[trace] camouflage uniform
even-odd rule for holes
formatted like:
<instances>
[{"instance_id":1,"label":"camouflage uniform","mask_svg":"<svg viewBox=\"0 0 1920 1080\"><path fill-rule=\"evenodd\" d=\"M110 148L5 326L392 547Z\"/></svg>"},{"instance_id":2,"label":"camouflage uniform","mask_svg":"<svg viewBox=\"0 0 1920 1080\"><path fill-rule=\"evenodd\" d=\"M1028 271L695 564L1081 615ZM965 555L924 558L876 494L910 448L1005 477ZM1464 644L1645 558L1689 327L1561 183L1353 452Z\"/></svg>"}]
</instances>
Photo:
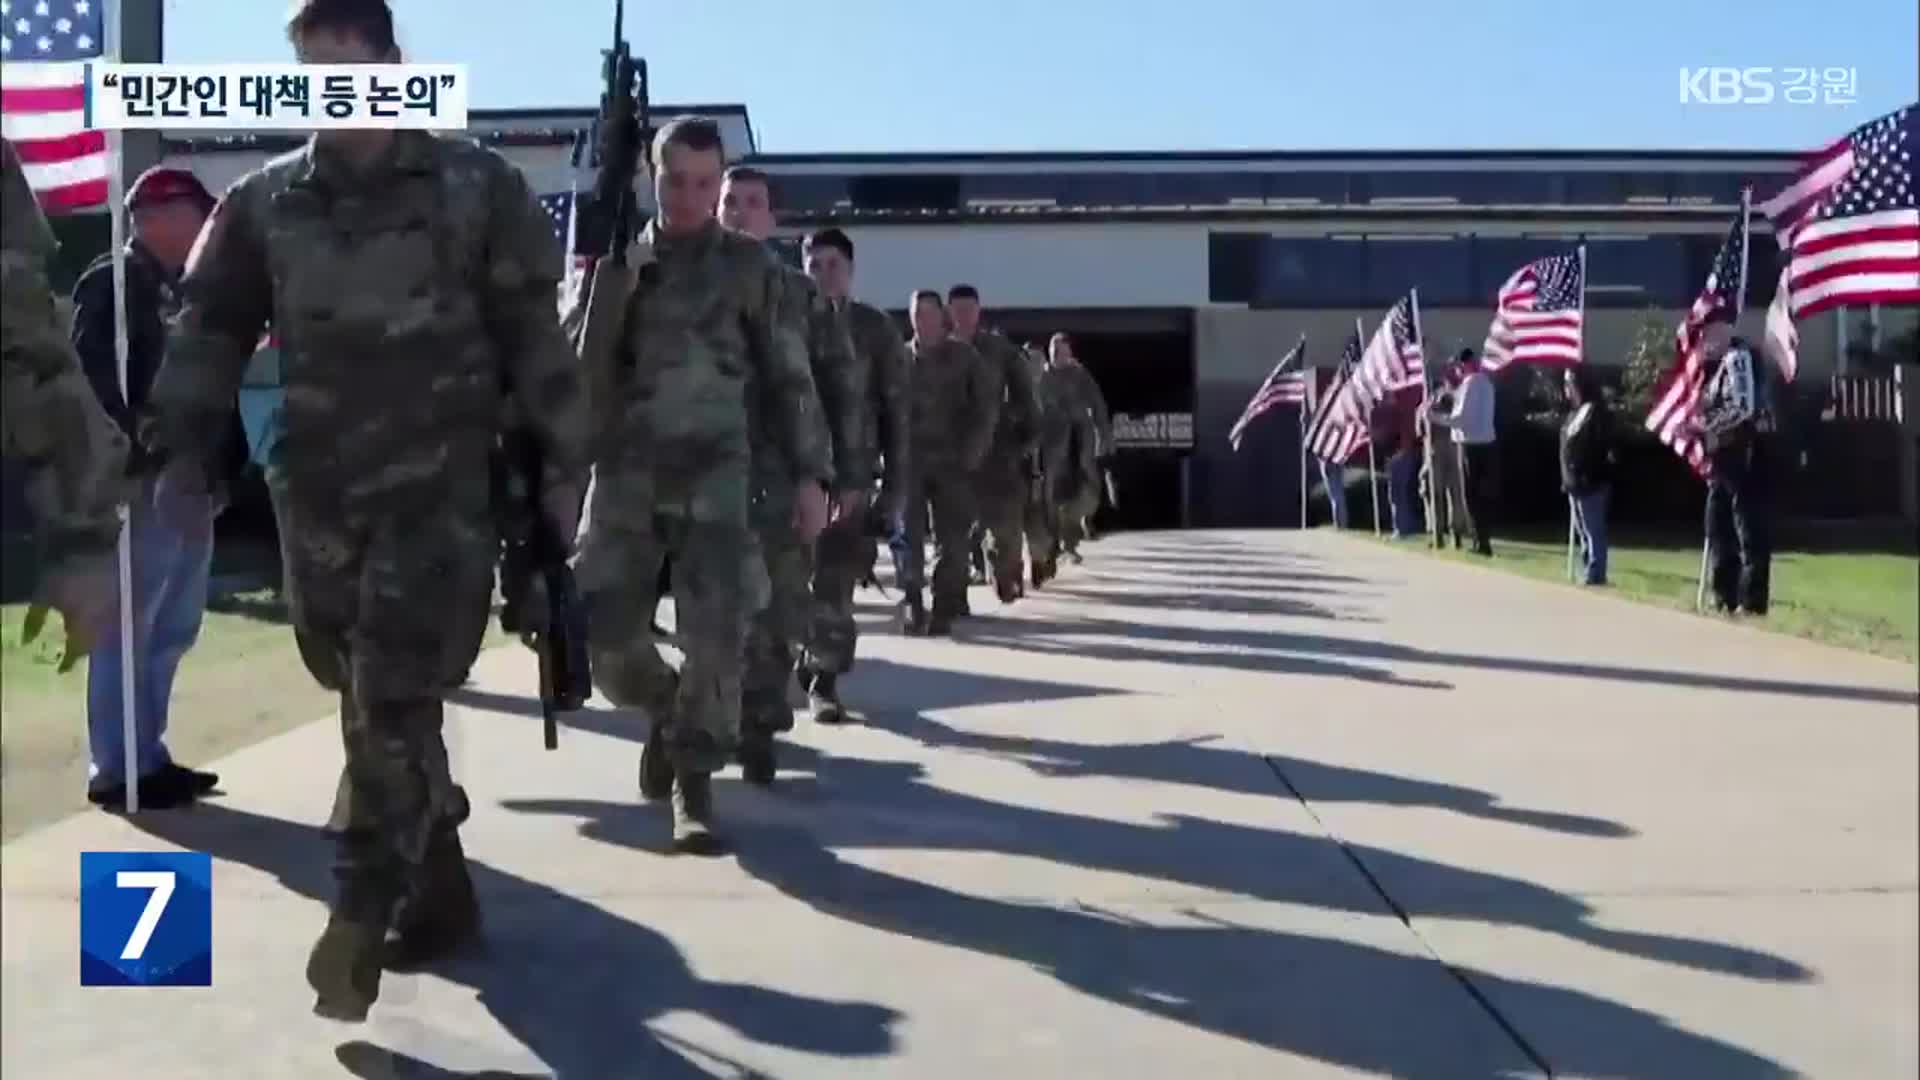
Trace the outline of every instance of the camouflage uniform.
<instances>
[{"instance_id":1,"label":"camouflage uniform","mask_svg":"<svg viewBox=\"0 0 1920 1080\"><path fill-rule=\"evenodd\" d=\"M811 607L810 585L814 553L793 528L794 466L770 440L765 414L778 406L759 390L753 400L756 411L752 432L754 479L752 514L769 581L769 602L753 617L746 647L743 681L742 736L752 747L793 726L793 716L787 693L795 675L796 647L804 644ZM805 322L810 368L831 438L835 492L866 491L874 475L864 396L864 359L854 351L845 314L828 303L808 276L789 269L784 275L786 318Z\"/></svg>"},{"instance_id":2,"label":"camouflage uniform","mask_svg":"<svg viewBox=\"0 0 1920 1080\"><path fill-rule=\"evenodd\" d=\"M44 268L57 246L11 144L0 140L0 354L4 364L0 397L0 439L6 458L23 462L29 470L26 492L40 544L42 573L53 574L111 557L120 528L119 505L130 497L131 486L125 477L129 447L121 430L110 420L82 372L56 308Z\"/></svg>"},{"instance_id":3,"label":"camouflage uniform","mask_svg":"<svg viewBox=\"0 0 1920 1080\"><path fill-rule=\"evenodd\" d=\"M917 341L912 346L910 466L905 501L908 579L900 584L909 601L918 597L927 577L922 566L929 516L938 552L932 579L933 632L938 633L963 611L968 578L968 540L975 515L974 480L990 449L994 421L1003 391L992 367L970 346L953 338L932 346Z\"/></svg>"},{"instance_id":4,"label":"camouflage uniform","mask_svg":"<svg viewBox=\"0 0 1920 1080\"><path fill-rule=\"evenodd\" d=\"M1054 573L1062 520L1062 491L1072 444L1073 421L1067 381L1053 373L1037 351L1029 355L1037 383L1040 406L1039 438L1040 478L1034 486L1027 504L1027 540L1031 553L1035 583L1039 583Z\"/></svg>"},{"instance_id":5,"label":"camouflage uniform","mask_svg":"<svg viewBox=\"0 0 1920 1080\"><path fill-rule=\"evenodd\" d=\"M619 379L610 402L611 424L596 466L576 573L590 612L591 661L599 689L617 706L648 710L655 740L670 758L676 775L704 777L726 765L739 741L743 656L750 618L767 602L768 581L752 528L753 425L764 425L770 457L789 471L787 488L809 480L825 486L831 481L829 436L809 367L804 309L790 302L789 273L761 242L711 223L692 235L668 236L649 224L633 248L638 285L626 302L612 362ZM659 656L651 627L656 581L666 558L672 558L677 638L685 659L677 676Z\"/></svg>"},{"instance_id":6,"label":"camouflage uniform","mask_svg":"<svg viewBox=\"0 0 1920 1080\"><path fill-rule=\"evenodd\" d=\"M885 515L897 512L906 481L910 427L910 353L894 321L882 311L864 303L850 302L844 307L857 359L856 369L867 410L864 430L869 437L859 464L871 482L877 458L885 462L879 510ZM842 674L852 669L857 633L852 599L859 580L873 568L877 545L867 522L844 517L823 532L816 547L812 615L804 667L809 676Z\"/></svg>"},{"instance_id":7,"label":"camouflage uniform","mask_svg":"<svg viewBox=\"0 0 1920 1080\"><path fill-rule=\"evenodd\" d=\"M337 838L338 897L308 972L325 1015L362 1017L378 991L378 938L431 852L430 882L450 859L468 891L454 831L468 812L467 798L451 776L442 736L443 694L474 661L488 620L498 544L490 503L489 457L499 432L506 382L546 451L548 487L578 489L585 467L586 404L553 301L562 258L550 224L523 176L500 155L467 140L401 130L382 159L356 171L314 140L248 174L231 186L204 230L181 285L186 301L152 392L145 439L176 468L210 469L244 370L269 324L279 338L285 387L284 434L267 475L278 521L288 605L302 659L319 684L339 692L345 761L329 826Z\"/></svg>"},{"instance_id":8,"label":"camouflage uniform","mask_svg":"<svg viewBox=\"0 0 1920 1080\"><path fill-rule=\"evenodd\" d=\"M978 331L971 343L994 370L1002 388L991 447L976 480L977 511L986 539L996 589L1003 602L1016 597L1022 580L1025 538L1024 517L1030 478L1030 457L1037 447L1040 406L1033 373L1024 351L996 331Z\"/></svg>"},{"instance_id":9,"label":"camouflage uniform","mask_svg":"<svg viewBox=\"0 0 1920 1080\"><path fill-rule=\"evenodd\" d=\"M1112 449L1112 438L1109 411L1096 381L1078 361L1049 365L1049 376L1058 380L1071 417L1069 444L1062 461L1055 490L1061 506L1060 547L1069 553L1076 552L1079 543L1086 535L1086 525L1099 508L1102 495L1102 480L1098 460Z\"/></svg>"}]
</instances>

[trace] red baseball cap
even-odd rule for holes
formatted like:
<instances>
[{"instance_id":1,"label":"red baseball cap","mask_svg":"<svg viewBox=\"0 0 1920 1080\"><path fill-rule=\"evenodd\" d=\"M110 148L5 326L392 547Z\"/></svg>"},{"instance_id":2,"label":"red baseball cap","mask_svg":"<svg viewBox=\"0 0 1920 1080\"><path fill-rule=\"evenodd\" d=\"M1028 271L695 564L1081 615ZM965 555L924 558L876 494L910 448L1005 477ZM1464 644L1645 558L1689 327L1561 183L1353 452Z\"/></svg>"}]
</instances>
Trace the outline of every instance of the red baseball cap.
<instances>
[{"instance_id":1,"label":"red baseball cap","mask_svg":"<svg viewBox=\"0 0 1920 1080\"><path fill-rule=\"evenodd\" d=\"M146 170L135 180L126 197L127 210L131 211L153 206L177 199L186 199L194 202L204 211L210 211L216 201L192 172L179 168L155 166Z\"/></svg>"}]
</instances>

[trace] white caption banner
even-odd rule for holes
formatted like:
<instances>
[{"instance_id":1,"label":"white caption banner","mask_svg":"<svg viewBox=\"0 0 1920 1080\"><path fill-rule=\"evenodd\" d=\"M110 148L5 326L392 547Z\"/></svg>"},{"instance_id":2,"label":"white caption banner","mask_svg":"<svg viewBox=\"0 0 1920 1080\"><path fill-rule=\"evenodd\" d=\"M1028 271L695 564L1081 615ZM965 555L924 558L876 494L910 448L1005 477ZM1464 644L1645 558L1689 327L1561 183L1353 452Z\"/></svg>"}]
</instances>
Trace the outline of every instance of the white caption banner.
<instances>
[{"instance_id":1,"label":"white caption banner","mask_svg":"<svg viewBox=\"0 0 1920 1080\"><path fill-rule=\"evenodd\" d=\"M387 128L462 130L467 127L469 88L465 64L419 64L306 65L286 62L266 64L88 64L85 125L96 130L210 129L268 131Z\"/></svg>"}]
</instances>

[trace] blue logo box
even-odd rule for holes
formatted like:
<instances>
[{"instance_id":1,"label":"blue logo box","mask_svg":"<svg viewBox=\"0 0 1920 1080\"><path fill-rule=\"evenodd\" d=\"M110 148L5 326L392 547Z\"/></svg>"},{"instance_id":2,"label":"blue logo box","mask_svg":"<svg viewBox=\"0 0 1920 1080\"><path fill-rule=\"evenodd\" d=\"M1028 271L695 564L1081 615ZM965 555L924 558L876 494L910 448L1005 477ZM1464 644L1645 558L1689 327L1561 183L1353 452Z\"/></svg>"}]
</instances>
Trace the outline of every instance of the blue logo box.
<instances>
[{"instance_id":1,"label":"blue logo box","mask_svg":"<svg viewBox=\"0 0 1920 1080\"><path fill-rule=\"evenodd\" d=\"M80 870L80 977L82 986L211 986L211 859L208 854L188 852L82 852Z\"/></svg>"}]
</instances>

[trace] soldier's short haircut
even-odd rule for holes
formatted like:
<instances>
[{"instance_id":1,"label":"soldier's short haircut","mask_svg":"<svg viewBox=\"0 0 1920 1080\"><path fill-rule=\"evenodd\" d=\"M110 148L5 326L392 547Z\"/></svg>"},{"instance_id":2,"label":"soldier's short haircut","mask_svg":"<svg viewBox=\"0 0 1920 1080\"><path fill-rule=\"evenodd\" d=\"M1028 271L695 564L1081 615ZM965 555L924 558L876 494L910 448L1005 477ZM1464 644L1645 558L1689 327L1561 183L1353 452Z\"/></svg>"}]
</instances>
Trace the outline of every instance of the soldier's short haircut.
<instances>
[{"instance_id":1,"label":"soldier's short haircut","mask_svg":"<svg viewBox=\"0 0 1920 1080\"><path fill-rule=\"evenodd\" d=\"M770 186L768 174L762 170L749 165L735 165L730 167L725 171L723 179L729 183L741 183L752 182Z\"/></svg>"},{"instance_id":2,"label":"soldier's short haircut","mask_svg":"<svg viewBox=\"0 0 1920 1080\"><path fill-rule=\"evenodd\" d=\"M654 134L651 150L652 161L656 168L664 165L664 155L667 147L674 146L697 152L714 151L724 156L724 140L719 124L713 119L700 116L676 118L663 126Z\"/></svg>"},{"instance_id":3,"label":"soldier's short haircut","mask_svg":"<svg viewBox=\"0 0 1920 1080\"><path fill-rule=\"evenodd\" d=\"M1063 344L1071 348L1073 347L1073 341L1070 335L1063 331L1053 333L1049 340L1049 345L1056 342Z\"/></svg>"},{"instance_id":4,"label":"soldier's short haircut","mask_svg":"<svg viewBox=\"0 0 1920 1080\"><path fill-rule=\"evenodd\" d=\"M953 286L948 290L947 298L949 302L962 299L968 299L978 302L980 298L977 289L969 284L961 283Z\"/></svg>"},{"instance_id":5,"label":"soldier's short haircut","mask_svg":"<svg viewBox=\"0 0 1920 1080\"><path fill-rule=\"evenodd\" d=\"M351 34L365 43L376 53L384 55L393 51L396 46L393 15L387 0L296 0L289 13L286 28L287 39L296 45L302 38L317 31Z\"/></svg>"},{"instance_id":6,"label":"soldier's short haircut","mask_svg":"<svg viewBox=\"0 0 1920 1080\"><path fill-rule=\"evenodd\" d=\"M813 232L805 240L804 249L809 251L818 247L829 247L838 250L851 262L854 258L854 244L844 231L836 227L826 227Z\"/></svg>"},{"instance_id":7,"label":"soldier's short haircut","mask_svg":"<svg viewBox=\"0 0 1920 1080\"><path fill-rule=\"evenodd\" d=\"M930 301L943 310L945 306L939 291L931 289L917 289L912 295L911 306L916 307L923 301Z\"/></svg>"}]
</instances>

